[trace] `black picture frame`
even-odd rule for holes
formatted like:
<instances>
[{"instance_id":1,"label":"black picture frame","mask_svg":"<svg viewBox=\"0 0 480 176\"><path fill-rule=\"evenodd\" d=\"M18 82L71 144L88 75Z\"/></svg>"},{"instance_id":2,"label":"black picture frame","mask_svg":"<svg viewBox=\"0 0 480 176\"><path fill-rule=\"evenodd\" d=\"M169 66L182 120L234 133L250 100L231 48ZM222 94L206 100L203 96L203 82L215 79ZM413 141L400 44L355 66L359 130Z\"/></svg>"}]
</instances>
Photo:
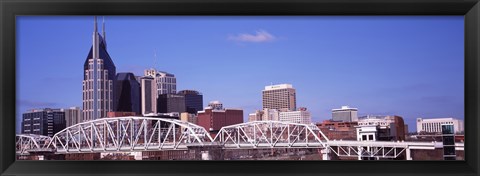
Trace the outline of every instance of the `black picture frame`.
<instances>
[{"instance_id":1,"label":"black picture frame","mask_svg":"<svg viewBox=\"0 0 480 176\"><path fill-rule=\"evenodd\" d=\"M399 175L460 175L467 176L479 175L480 135L478 129L479 125L479 82L480 6L477 0L274 0L142 0L108 0L102 1L84 0L0 0L1 26L0 66L1 70L0 91L0 175L210 175L273 175L277 176L288 175ZM15 19L16 15L246 15L250 16L255 15L465 15L465 159L461 161L15 161L15 99L16 87L15 77L16 73L15 58Z\"/></svg>"}]
</instances>

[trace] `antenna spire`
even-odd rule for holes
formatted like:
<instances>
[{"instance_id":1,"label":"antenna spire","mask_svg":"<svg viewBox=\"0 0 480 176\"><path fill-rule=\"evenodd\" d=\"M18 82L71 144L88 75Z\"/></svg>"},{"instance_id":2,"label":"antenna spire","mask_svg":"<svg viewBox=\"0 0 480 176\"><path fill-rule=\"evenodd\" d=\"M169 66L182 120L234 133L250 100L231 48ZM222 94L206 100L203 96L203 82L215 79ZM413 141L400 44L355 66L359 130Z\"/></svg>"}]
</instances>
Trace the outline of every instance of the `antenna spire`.
<instances>
[{"instance_id":1,"label":"antenna spire","mask_svg":"<svg viewBox=\"0 0 480 176\"><path fill-rule=\"evenodd\" d=\"M99 41L98 37L99 33L98 35L97 20L97 16L94 16L94 30L92 38L93 39L92 48L93 53L92 54L94 55L92 55L94 59L100 58L99 57Z\"/></svg>"},{"instance_id":2,"label":"antenna spire","mask_svg":"<svg viewBox=\"0 0 480 176\"><path fill-rule=\"evenodd\" d=\"M105 18L103 15L102 26L102 33L105 46L106 49L106 39L105 24Z\"/></svg>"},{"instance_id":3,"label":"antenna spire","mask_svg":"<svg viewBox=\"0 0 480 176\"><path fill-rule=\"evenodd\" d=\"M94 16L94 32L98 32L97 27L97 18L98 17Z\"/></svg>"}]
</instances>

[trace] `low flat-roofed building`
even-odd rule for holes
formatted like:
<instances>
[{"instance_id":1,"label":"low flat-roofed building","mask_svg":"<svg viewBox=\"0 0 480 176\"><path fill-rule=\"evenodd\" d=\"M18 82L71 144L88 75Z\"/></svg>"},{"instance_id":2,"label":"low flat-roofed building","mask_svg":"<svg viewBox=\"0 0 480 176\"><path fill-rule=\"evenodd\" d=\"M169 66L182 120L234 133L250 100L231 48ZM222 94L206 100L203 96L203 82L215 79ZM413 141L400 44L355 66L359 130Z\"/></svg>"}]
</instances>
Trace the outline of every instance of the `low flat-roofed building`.
<instances>
[{"instance_id":1,"label":"low flat-roofed building","mask_svg":"<svg viewBox=\"0 0 480 176\"><path fill-rule=\"evenodd\" d=\"M356 108L352 108L348 106L342 106L341 108L337 109L332 109L332 119L335 121L340 121L349 122L358 121L358 109Z\"/></svg>"},{"instance_id":2,"label":"low flat-roofed building","mask_svg":"<svg viewBox=\"0 0 480 176\"><path fill-rule=\"evenodd\" d=\"M432 133L441 133L441 125L444 124L453 124L455 133L460 133L464 131L464 121L459 119L451 118L430 118L426 119L422 118L417 118L416 122L417 128L417 133L423 133L421 132Z\"/></svg>"},{"instance_id":3,"label":"low flat-roofed building","mask_svg":"<svg viewBox=\"0 0 480 176\"><path fill-rule=\"evenodd\" d=\"M306 110L306 108L301 110L295 111L289 111L279 112L279 120L283 122L297 123L304 124L311 124L311 116L310 112Z\"/></svg>"}]
</instances>

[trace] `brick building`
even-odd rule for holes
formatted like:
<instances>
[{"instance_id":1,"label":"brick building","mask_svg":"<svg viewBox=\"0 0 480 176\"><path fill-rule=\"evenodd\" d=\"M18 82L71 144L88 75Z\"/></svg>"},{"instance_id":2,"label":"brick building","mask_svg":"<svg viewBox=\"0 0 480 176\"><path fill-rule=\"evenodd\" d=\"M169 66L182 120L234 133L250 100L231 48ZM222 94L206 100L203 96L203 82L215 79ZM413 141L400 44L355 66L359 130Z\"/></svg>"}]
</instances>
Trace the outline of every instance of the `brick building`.
<instances>
[{"instance_id":1,"label":"brick building","mask_svg":"<svg viewBox=\"0 0 480 176\"><path fill-rule=\"evenodd\" d=\"M199 125L203 127L208 131L209 131L212 136L215 136L220 129L225 126L236 124L243 123L243 110L239 109L231 109L229 108L225 109L222 107L216 107L212 104L207 107L202 111L198 111L198 115L197 120Z\"/></svg>"},{"instance_id":2,"label":"brick building","mask_svg":"<svg viewBox=\"0 0 480 176\"><path fill-rule=\"evenodd\" d=\"M341 140L339 139L346 140L356 140L356 130L355 126L357 126L359 122L346 122L338 121L326 120L321 123L317 123L316 125L330 140L334 139Z\"/></svg>"}]
</instances>

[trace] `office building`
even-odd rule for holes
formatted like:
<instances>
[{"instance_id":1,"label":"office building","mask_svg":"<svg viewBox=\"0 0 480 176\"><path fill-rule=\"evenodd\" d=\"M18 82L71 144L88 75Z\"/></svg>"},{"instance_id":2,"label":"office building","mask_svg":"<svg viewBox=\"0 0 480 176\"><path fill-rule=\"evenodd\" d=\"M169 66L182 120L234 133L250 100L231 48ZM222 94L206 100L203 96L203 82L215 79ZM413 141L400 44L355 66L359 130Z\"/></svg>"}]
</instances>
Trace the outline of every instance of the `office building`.
<instances>
[{"instance_id":1,"label":"office building","mask_svg":"<svg viewBox=\"0 0 480 176\"><path fill-rule=\"evenodd\" d=\"M146 76L141 78L141 114L145 115L146 114L157 113L157 86L153 77L149 76Z\"/></svg>"},{"instance_id":2,"label":"office building","mask_svg":"<svg viewBox=\"0 0 480 176\"><path fill-rule=\"evenodd\" d=\"M155 82L157 86L157 95L166 94L175 94L176 92L176 79L174 75L174 74L169 73L161 71L158 71L152 68L153 69L149 69L145 70L145 76L148 76L153 77Z\"/></svg>"},{"instance_id":3,"label":"office building","mask_svg":"<svg viewBox=\"0 0 480 176\"><path fill-rule=\"evenodd\" d=\"M82 110L78 107L71 107L67 109L61 109L61 111L65 112L65 117L66 127L72 126L82 122Z\"/></svg>"},{"instance_id":4,"label":"office building","mask_svg":"<svg viewBox=\"0 0 480 176\"><path fill-rule=\"evenodd\" d=\"M195 124L199 123L198 122L197 115L192 113L184 112L180 114L180 120L182 121L189 122Z\"/></svg>"},{"instance_id":5,"label":"office building","mask_svg":"<svg viewBox=\"0 0 480 176\"><path fill-rule=\"evenodd\" d=\"M263 110L257 110L253 113L250 113L248 117L248 120L249 122L254 121L261 121L264 113Z\"/></svg>"},{"instance_id":6,"label":"office building","mask_svg":"<svg viewBox=\"0 0 480 176\"><path fill-rule=\"evenodd\" d=\"M351 122L358 121L358 109L356 108L351 108L348 106L343 106L339 109L332 109L332 120L335 121Z\"/></svg>"},{"instance_id":7,"label":"office building","mask_svg":"<svg viewBox=\"0 0 480 176\"><path fill-rule=\"evenodd\" d=\"M285 122L294 123L307 124L311 124L311 116L310 112L307 111L306 108L302 108L301 110L295 111L280 111L279 114L279 120Z\"/></svg>"},{"instance_id":8,"label":"office building","mask_svg":"<svg viewBox=\"0 0 480 176\"><path fill-rule=\"evenodd\" d=\"M360 141L400 141L405 140L405 124L403 118L399 116L367 116L367 118L363 118L358 121L357 132L357 140Z\"/></svg>"},{"instance_id":9,"label":"office building","mask_svg":"<svg viewBox=\"0 0 480 176\"><path fill-rule=\"evenodd\" d=\"M84 77L82 82L83 98L83 121L93 120L107 116L107 112L114 110L114 83L116 72L116 68L112 59L107 51L107 46L105 38L105 28L103 24L103 36L98 33L97 26L97 19L95 16L94 19L93 44L87 57L84 64Z\"/></svg>"},{"instance_id":10,"label":"office building","mask_svg":"<svg viewBox=\"0 0 480 176\"><path fill-rule=\"evenodd\" d=\"M175 112L179 113L186 112L185 103L185 98L183 95L177 94L162 94L158 96L157 103L157 111L160 113L168 113Z\"/></svg>"},{"instance_id":11,"label":"office building","mask_svg":"<svg viewBox=\"0 0 480 176\"><path fill-rule=\"evenodd\" d=\"M35 134L47 136L52 137L58 132L66 128L65 116L65 112L59 109L44 108L46 109L34 109L22 114L22 126L21 133L26 134Z\"/></svg>"},{"instance_id":12,"label":"office building","mask_svg":"<svg viewBox=\"0 0 480 176\"><path fill-rule=\"evenodd\" d=\"M187 112L193 114L197 114L197 112L203 110L203 96L200 92L193 90L182 90L177 93L185 97L185 107Z\"/></svg>"},{"instance_id":13,"label":"office building","mask_svg":"<svg viewBox=\"0 0 480 176\"><path fill-rule=\"evenodd\" d=\"M198 119L198 125L203 127L210 132L211 136L215 136L222 127L236 124L243 123L243 110L239 109L235 109L229 108L224 109L221 105L221 103L217 101L210 103L211 106L206 107L204 110L198 112L197 121Z\"/></svg>"},{"instance_id":14,"label":"office building","mask_svg":"<svg viewBox=\"0 0 480 176\"><path fill-rule=\"evenodd\" d=\"M262 110L257 110L253 113L250 113L249 116L249 121L279 121L279 111L275 109L270 109L266 108Z\"/></svg>"},{"instance_id":15,"label":"office building","mask_svg":"<svg viewBox=\"0 0 480 176\"><path fill-rule=\"evenodd\" d=\"M417 133L424 133L422 132L431 133L441 133L441 125L446 124L452 124L454 128L455 133L460 133L464 131L464 124L463 120L452 118L431 118L427 119L421 118L417 118L416 123L417 129Z\"/></svg>"},{"instance_id":16,"label":"office building","mask_svg":"<svg viewBox=\"0 0 480 176\"><path fill-rule=\"evenodd\" d=\"M137 114L141 114L141 106L140 93L141 89L140 88L140 83L136 79L135 75L132 73L117 73L115 80L115 99L114 103L115 107L114 112L134 112Z\"/></svg>"},{"instance_id":17,"label":"office building","mask_svg":"<svg viewBox=\"0 0 480 176\"><path fill-rule=\"evenodd\" d=\"M296 109L296 90L289 84L281 84L277 85L265 86L265 88L262 92L262 99L263 109L267 108L270 109L274 109L284 111L295 111Z\"/></svg>"}]
</instances>

